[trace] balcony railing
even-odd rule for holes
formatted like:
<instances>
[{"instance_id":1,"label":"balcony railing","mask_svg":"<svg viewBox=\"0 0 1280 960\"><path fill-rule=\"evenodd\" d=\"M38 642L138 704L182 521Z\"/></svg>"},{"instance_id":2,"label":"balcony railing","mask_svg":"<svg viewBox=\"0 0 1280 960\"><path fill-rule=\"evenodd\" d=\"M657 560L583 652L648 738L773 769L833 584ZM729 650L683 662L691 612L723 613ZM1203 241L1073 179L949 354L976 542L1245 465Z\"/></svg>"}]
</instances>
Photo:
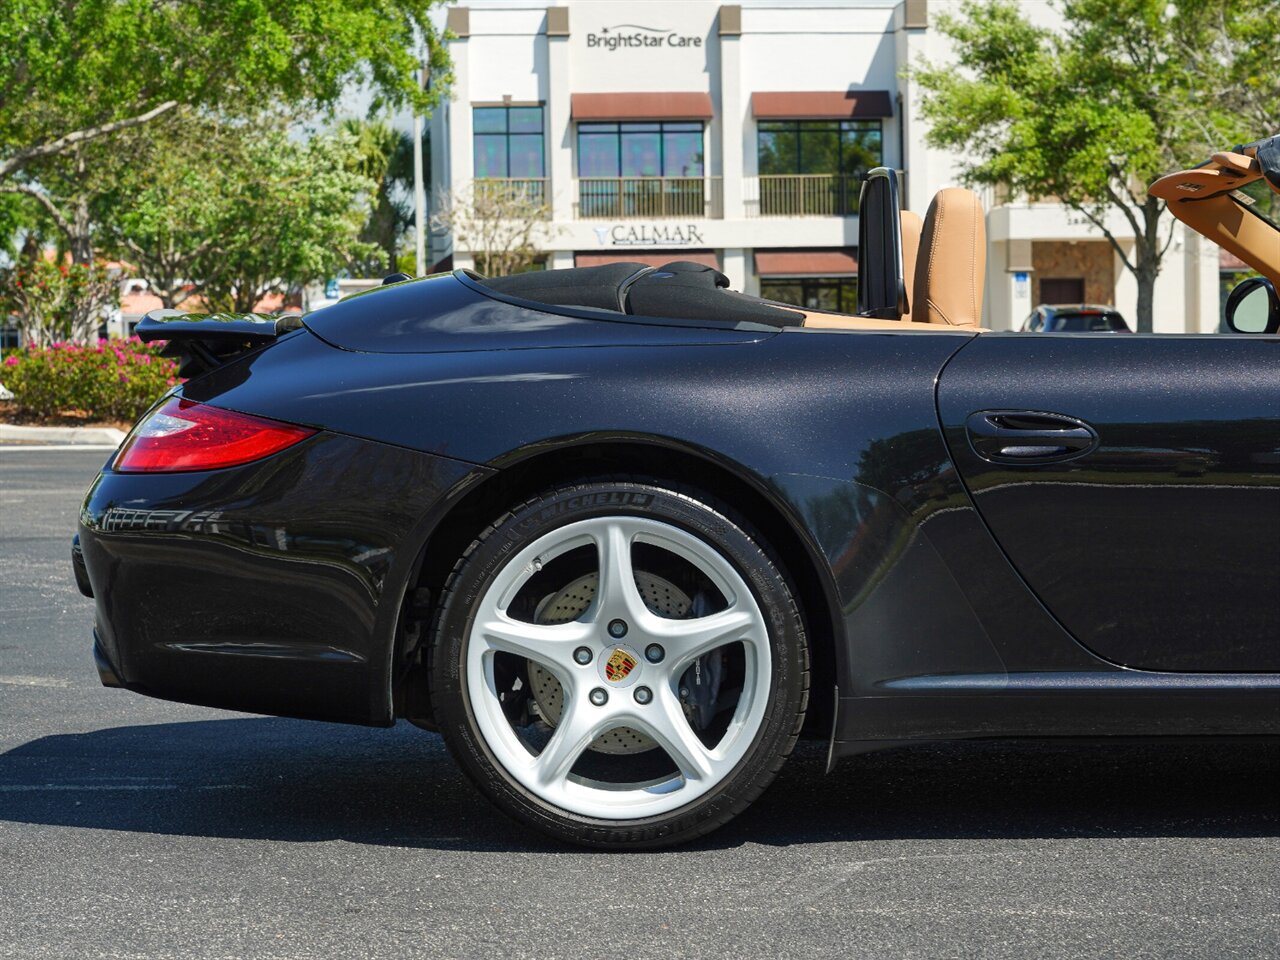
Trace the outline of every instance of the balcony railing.
<instances>
[{"instance_id":1,"label":"balcony railing","mask_svg":"<svg viewBox=\"0 0 1280 960\"><path fill-rule=\"evenodd\" d=\"M852 216L857 214L862 179L857 176L841 174L781 174L745 178L744 201L747 217L817 216L830 217Z\"/></svg>"},{"instance_id":2,"label":"balcony railing","mask_svg":"<svg viewBox=\"0 0 1280 960\"><path fill-rule=\"evenodd\" d=\"M547 178L479 178L473 182L473 195L475 200L481 202L488 201L501 205L525 204L536 207L547 206L549 199L548 182Z\"/></svg>"},{"instance_id":3,"label":"balcony railing","mask_svg":"<svg viewBox=\"0 0 1280 960\"><path fill-rule=\"evenodd\" d=\"M718 218L722 216L722 182L720 177L592 177L578 179L577 219L611 219Z\"/></svg>"}]
</instances>

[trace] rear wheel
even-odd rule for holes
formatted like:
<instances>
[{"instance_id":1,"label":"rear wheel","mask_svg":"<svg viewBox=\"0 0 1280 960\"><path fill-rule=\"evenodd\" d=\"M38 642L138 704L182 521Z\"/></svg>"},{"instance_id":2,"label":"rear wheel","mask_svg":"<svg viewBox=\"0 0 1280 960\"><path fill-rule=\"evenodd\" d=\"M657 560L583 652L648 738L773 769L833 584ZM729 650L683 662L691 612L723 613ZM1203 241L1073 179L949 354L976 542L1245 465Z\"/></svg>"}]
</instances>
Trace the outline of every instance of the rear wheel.
<instances>
[{"instance_id":1,"label":"rear wheel","mask_svg":"<svg viewBox=\"0 0 1280 960\"><path fill-rule=\"evenodd\" d=\"M790 751L803 717L807 688L807 653L802 626L784 577L755 533L710 498L649 483L606 481L561 489L531 501L504 516L471 545L450 578L436 630L432 666L433 703L439 728L469 776L503 811L567 841L604 846L653 846L674 843L708 832L738 814L765 789Z\"/></svg>"}]
</instances>

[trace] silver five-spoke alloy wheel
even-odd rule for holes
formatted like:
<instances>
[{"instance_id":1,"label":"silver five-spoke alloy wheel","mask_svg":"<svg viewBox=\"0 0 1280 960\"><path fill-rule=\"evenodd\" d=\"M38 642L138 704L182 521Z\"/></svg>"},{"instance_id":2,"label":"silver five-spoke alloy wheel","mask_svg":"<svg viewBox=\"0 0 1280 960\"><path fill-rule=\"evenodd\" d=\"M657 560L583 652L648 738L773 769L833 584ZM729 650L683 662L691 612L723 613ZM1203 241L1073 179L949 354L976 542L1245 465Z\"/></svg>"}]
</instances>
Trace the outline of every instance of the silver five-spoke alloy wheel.
<instances>
[{"instance_id":1,"label":"silver five-spoke alloy wheel","mask_svg":"<svg viewBox=\"0 0 1280 960\"><path fill-rule=\"evenodd\" d=\"M475 537L444 580L429 649L429 702L432 718L461 767L481 791L510 816L566 841L598 847L634 849L676 844L708 833L742 813L772 783L799 735L808 705L809 651L803 615L780 556L736 504L670 481L628 475L563 483L508 509Z\"/></svg>"},{"instance_id":2,"label":"silver five-spoke alloy wheel","mask_svg":"<svg viewBox=\"0 0 1280 960\"><path fill-rule=\"evenodd\" d=\"M519 783L551 806L599 819L632 819L665 813L690 803L722 781L748 751L767 711L771 672L768 629L760 609L743 578L721 554L697 537L671 524L634 516L606 516L574 522L544 535L516 554L497 575L478 603L466 650L466 686L477 726L498 763ZM532 577L558 558L581 547L594 547L599 575L590 607L574 621L550 625L516 618L509 607ZM632 556L640 543L678 556L706 577L723 599L719 609L707 615L675 619L656 614L641 593ZM722 735L710 746L693 727L682 694L683 678L705 656L729 644L742 644L742 689ZM561 686L562 705L549 740L535 753L509 720L495 666L498 654L510 654L551 675ZM622 729L641 733L662 749L674 764L674 773L639 782L598 781L574 772L575 764L598 737Z\"/></svg>"}]
</instances>

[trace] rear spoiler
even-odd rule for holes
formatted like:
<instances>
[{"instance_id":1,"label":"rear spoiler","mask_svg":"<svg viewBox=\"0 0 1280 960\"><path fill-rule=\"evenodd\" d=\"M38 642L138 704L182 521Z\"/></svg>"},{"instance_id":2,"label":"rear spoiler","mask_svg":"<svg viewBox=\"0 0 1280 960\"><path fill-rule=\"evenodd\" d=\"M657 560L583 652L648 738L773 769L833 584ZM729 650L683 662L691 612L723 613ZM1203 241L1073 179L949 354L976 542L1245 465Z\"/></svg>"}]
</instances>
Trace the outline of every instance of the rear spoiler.
<instances>
[{"instance_id":1,"label":"rear spoiler","mask_svg":"<svg viewBox=\"0 0 1280 960\"><path fill-rule=\"evenodd\" d=\"M218 367L241 353L273 341L285 333L302 328L301 315L276 316L265 314L191 313L173 309L157 309L147 313L133 331L144 342L168 341L162 355L180 358L179 376L188 378Z\"/></svg>"}]
</instances>

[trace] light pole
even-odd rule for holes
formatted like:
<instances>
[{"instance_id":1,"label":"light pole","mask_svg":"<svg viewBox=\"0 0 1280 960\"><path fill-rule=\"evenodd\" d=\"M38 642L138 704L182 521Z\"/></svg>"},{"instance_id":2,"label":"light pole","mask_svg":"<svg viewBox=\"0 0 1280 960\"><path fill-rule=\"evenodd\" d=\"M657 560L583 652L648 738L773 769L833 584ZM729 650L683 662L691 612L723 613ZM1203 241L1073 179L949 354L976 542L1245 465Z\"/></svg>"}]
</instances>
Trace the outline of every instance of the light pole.
<instances>
[{"instance_id":1,"label":"light pole","mask_svg":"<svg viewBox=\"0 0 1280 960\"><path fill-rule=\"evenodd\" d=\"M416 248L416 276L425 276L428 270L426 241L428 228L427 221L423 153L422 145L423 121L419 111L415 107L413 118L413 163ZM429 75L425 62L422 68L422 86L425 90L429 85Z\"/></svg>"}]
</instances>

